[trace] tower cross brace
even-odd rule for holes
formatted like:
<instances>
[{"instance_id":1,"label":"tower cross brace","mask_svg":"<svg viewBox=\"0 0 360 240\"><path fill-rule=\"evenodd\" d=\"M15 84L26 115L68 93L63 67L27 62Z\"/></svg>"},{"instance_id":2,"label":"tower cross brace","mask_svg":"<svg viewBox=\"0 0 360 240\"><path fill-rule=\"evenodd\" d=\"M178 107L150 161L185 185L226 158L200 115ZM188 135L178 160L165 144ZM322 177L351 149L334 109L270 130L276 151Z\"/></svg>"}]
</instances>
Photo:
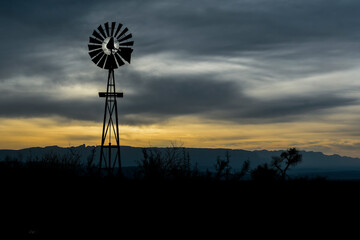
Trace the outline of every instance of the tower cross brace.
<instances>
[{"instance_id":1,"label":"tower cross brace","mask_svg":"<svg viewBox=\"0 0 360 240\"><path fill-rule=\"evenodd\" d=\"M118 174L121 175L121 166L120 143L119 132L118 119L117 98L122 98L124 93L116 92L115 85L114 69L110 68L108 71L107 92L99 92L99 98L105 98L105 106L101 144L100 157L99 168L100 172L105 169L108 173L108 175L112 175L115 173L115 169L118 168Z\"/></svg>"}]
</instances>

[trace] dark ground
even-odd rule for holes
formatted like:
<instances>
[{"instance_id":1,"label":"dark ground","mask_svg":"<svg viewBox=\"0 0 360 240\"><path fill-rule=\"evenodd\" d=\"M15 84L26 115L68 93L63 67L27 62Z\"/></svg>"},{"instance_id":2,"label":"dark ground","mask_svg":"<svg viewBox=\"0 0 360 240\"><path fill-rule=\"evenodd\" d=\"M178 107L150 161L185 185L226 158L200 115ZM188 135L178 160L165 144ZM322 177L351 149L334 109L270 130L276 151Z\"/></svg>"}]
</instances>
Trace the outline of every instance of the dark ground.
<instances>
[{"instance_id":1,"label":"dark ground","mask_svg":"<svg viewBox=\"0 0 360 240\"><path fill-rule=\"evenodd\" d=\"M248 181L235 182L171 181L153 182L122 180L114 178L77 177L19 178L6 177L1 179L1 191L2 227L0 239L86 239L90 237L94 239L120 239L125 236L135 239L143 237L168 239L181 238L201 238L218 236L222 239L241 238L246 234L256 238L264 235L278 237L301 236L305 237L328 234L342 234L342 238L357 226L360 203L360 182L302 181L296 181L281 183L259 183ZM288 230L291 235L285 234Z\"/></svg>"}]
</instances>

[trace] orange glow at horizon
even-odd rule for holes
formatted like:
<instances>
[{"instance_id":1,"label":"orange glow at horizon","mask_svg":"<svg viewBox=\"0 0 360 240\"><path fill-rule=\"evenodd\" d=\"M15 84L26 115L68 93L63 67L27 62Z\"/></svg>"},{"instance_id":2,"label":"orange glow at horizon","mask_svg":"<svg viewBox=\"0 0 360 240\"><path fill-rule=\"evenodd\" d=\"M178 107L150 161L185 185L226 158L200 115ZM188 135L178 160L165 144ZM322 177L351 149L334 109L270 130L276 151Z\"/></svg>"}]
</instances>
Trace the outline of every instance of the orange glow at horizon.
<instances>
[{"instance_id":1,"label":"orange glow at horizon","mask_svg":"<svg viewBox=\"0 0 360 240\"><path fill-rule=\"evenodd\" d=\"M345 136L335 130L345 126L328 123L305 122L301 123L244 124L234 124L223 122L211 122L191 117L177 117L167 123L144 126L132 126L120 125L120 131L121 145L137 147L168 147L172 141L183 143L184 147L221 148L252 150L283 150L293 146L301 150L321 151L327 154L337 154L356 157L360 157L359 151L354 146L359 143L355 136ZM31 147L42 147L56 145L63 147L76 146L84 144L92 146L100 144L102 124L84 121L72 121L55 118L32 118L20 119L0 118L0 149L21 149Z\"/></svg>"}]
</instances>

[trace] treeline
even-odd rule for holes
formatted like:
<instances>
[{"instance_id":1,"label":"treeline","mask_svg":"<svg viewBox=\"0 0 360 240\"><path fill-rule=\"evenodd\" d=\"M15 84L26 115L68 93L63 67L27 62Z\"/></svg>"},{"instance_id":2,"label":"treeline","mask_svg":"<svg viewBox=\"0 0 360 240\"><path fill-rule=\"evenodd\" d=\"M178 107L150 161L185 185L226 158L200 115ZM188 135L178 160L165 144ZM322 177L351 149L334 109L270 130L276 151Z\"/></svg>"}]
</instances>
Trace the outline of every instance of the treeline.
<instances>
[{"instance_id":1,"label":"treeline","mask_svg":"<svg viewBox=\"0 0 360 240\"><path fill-rule=\"evenodd\" d=\"M215 171L209 171L208 168L205 172L199 171L197 164L191 165L190 157L185 148L173 146L165 149L165 151L161 151L155 148L143 148L143 158L139 163L135 176L136 179L157 180L197 180L214 181L237 182L246 179L246 180L274 182L279 181L294 180L288 174L288 170L289 170L302 162L302 156L296 148L290 148L280 154L280 156L273 156L269 164L267 163L251 168L251 162L247 160L243 162L241 169L237 170L233 169L230 162L231 158L230 153L227 151L224 156L217 156L215 165L214 166Z\"/></svg>"},{"instance_id":2,"label":"treeline","mask_svg":"<svg viewBox=\"0 0 360 240\"><path fill-rule=\"evenodd\" d=\"M215 156L216 161L213 170L200 171L197 164L191 162L190 156L185 147L179 147L173 146L160 150L156 148L142 148L143 157L138 162L138 166L131 168L124 168L122 171L111 176L129 180L162 181L210 181L237 182L243 180L263 181L270 182L292 180L288 174L288 170L294 167L302 161L302 156L296 148L290 148L279 155L281 156L273 156L270 162L253 167L249 160L244 161L240 169L233 169L231 165L231 157L229 152L227 151L224 156ZM89 155L86 162L80 161L81 157L75 148L69 148L69 153L64 155L52 154L47 154L41 157L35 156L29 156L26 160L7 157L0 162L0 176L18 176L51 177L68 176L75 177L79 176L94 177L109 177L105 170L100 171L96 160L94 159L96 148L94 147Z\"/></svg>"}]
</instances>

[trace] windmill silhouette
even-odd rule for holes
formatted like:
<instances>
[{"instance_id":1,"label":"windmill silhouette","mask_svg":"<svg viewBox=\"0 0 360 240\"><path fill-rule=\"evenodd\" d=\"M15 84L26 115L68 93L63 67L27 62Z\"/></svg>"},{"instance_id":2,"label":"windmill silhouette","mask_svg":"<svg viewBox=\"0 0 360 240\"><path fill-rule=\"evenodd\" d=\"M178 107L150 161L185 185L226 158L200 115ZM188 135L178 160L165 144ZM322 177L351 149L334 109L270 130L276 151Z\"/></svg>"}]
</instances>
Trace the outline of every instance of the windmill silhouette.
<instances>
[{"instance_id":1,"label":"windmill silhouette","mask_svg":"<svg viewBox=\"0 0 360 240\"><path fill-rule=\"evenodd\" d=\"M105 22L104 27L101 24L97 29L95 29L89 39L88 50L89 48L89 54L93 62L99 67L108 70L107 87L106 92L99 92L99 98L105 98L105 108L103 121L103 125L99 166L100 171L106 169L109 175L113 175L117 166L118 168L118 174L121 174L121 163L120 144L118 120L117 98L122 98L124 93L116 92L114 70L128 62L130 65L131 55L133 51L131 47L134 43L131 39L133 35L128 33L128 28L121 28L124 26L120 23L112 22L110 27L109 22Z\"/></svg>"}]
</instances>

